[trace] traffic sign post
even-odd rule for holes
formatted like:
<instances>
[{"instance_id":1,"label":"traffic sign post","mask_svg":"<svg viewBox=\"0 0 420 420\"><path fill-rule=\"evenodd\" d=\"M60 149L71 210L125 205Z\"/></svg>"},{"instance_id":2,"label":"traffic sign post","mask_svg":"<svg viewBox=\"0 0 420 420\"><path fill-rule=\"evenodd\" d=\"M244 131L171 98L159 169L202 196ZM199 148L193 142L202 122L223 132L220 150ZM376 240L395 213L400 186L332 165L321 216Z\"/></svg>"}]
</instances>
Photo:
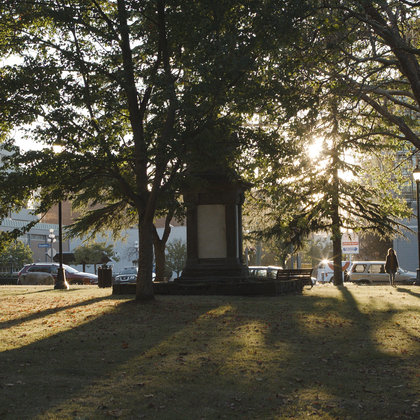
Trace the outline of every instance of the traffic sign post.
<instances>
[{"instance_id":1,"label":"traffic sign post","mask_svg":"<svg viewBox=\"0 0 420 420\"><path fill-rule=\"evenodd\" d=\"M351 233L353 234L350 234L346 233L342 235L342 253L345 254L358 254L359 252L359 239L358 235Z\"/></svg>"},{"instance_id":2,"label":"traffic sign post","mask_svg":"<svg viewBox=\"0 0 420 420\"><path fill-rule=\"evenodd\" d=\"M57 254L57 251L53 248L49 249L48 248L47 254L51 259L51 261L53 261L53 257Z\"/></svg>"}]
</instances>

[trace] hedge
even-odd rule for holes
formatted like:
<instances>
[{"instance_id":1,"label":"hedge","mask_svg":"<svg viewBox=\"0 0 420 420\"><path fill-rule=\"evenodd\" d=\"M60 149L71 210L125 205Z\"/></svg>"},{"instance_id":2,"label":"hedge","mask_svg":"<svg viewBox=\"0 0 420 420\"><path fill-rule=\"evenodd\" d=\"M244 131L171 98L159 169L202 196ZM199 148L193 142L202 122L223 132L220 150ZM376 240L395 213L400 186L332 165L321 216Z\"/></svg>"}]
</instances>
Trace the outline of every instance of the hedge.
<instances>
[{"instance_id":1,"label":"hedge","mask_svg":"<svg viewBox=\"0 0 420 420\"><path fill-rule=\"evenodd\" d=\"M17 280L18 278L17 273L0 273L0 285L15 285L17 284Z\"/></svg>"}]
</instances>

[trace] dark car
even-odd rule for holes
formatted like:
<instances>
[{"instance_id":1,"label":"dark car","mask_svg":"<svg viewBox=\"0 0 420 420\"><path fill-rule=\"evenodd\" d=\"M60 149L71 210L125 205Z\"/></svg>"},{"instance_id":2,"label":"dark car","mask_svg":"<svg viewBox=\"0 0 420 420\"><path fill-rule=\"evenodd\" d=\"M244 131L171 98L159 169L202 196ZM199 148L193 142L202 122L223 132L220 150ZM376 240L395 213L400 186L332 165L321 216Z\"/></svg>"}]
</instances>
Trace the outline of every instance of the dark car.
<instances>
[{"instance_id":1,"label":"dark car","mask_svg":"<svg viewBox=\"0 0 420 420\"><path fill-rule=\"evenodd\" d=\"M119 274L114 277L113 283L115 284L132 283L136 283L137 278L138 268L134 266L133 267L129 267L123 268Z\"/></svg>"},{"instance_id":2,"label":"dark car","mask_svg":"<svg viewBox=\"0 0 420 420\"><path fill-rule=\"evenodd\" d=\"M81 272L67 265L63 264L63 267L65 270L66 279L69 284L98 284L98 279L97 275L90 273ZM41 272L50 273L56 280L59 266L59 263L34 263L32 264L27 264L19 271L17 283L21 284L20 280L21 276L31 272Z\"/></svg>"},{"instance_id":3,"label":"dark car","mask_svg":"<svg viewBox=\"0 0 420 420\"><path fill-rule=\"evenodd\" d=\"M119 284L136 283L137 280L138 268L137 266L133 266L131 267L126 267L121 270L115 277L113 280L113 284ZM152 276L153 281L155 281L155 276L156 278L155 271L154 273L153 271Z\"/></svg>"}]
</instances>

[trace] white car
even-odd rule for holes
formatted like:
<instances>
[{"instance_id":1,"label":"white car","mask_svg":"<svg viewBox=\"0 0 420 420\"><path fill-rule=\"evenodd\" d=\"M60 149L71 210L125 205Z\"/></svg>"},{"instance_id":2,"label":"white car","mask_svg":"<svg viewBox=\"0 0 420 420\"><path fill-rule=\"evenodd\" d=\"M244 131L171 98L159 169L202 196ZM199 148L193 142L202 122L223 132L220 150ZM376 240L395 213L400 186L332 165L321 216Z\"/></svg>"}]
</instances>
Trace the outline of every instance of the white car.
<instances>
[{"instance_id":1,"label":"white car","mask_svg":"<svg viewBox=\"0 0 420 420\"><path fill-rule=\"evenodd\" d=\"M319 264L317 268L317 276L316 281L321 284L326 283L330 283L334 275L334 265L333 261L329 260L322 260ZM348 261L342 261L342 271L345 272L350 266L350 262Z\"/></svg>"},{"instance_id":2,"label":"white car","mask_svg":"<svg viewBox=\"0 0 420 420\"><path fill-rule=\"evenodd\" d=\"M277 272L278 270L282 270L282 267L278 266L250 266L248 267L249 271L249 275L252 277L259 277L276 278Z\"/></svg>"},{"instance_id":3,"label":"white car","mask_svg":"<svg viewBox=\"0 0 420 420\"><path fill-rule=\"evenodd\" d=\"M361 284L389 284L389 275L385 271L385 261L354 261L345 276L345 281ZM400 268L396 271L395 282L401 284L416 284L417 273Z\"/></svg>"}]
</instances>

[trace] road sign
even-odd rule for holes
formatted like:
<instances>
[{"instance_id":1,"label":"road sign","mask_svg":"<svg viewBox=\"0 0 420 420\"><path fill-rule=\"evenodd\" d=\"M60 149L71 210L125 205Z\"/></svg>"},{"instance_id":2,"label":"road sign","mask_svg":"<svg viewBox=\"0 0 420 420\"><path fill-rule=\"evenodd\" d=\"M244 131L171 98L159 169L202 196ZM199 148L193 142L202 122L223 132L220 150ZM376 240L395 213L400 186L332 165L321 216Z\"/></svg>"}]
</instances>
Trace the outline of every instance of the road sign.
<instances>
[{"instance_id":1,"label":"road sign","mask_svg":"<svg viewBox=\"0 0 420 420\"><path fill-rule=\"evenodd\" d=\"M52 245L49 243L39 243L38 246L40 248L48 248Z\"/></svg>"},{"instance_id":2,"label":"road sign","mask_svg":"<svg viewBox=\"0 0 420 420\"><path fill-rule=\"evenodd\" d=\"M49 257L54 257L57 253L57 252L53 247L52 249L48 249L47 253ZM52 252L52 256L51 254Z\"/></svg>"},{"instance_id":3,"label":"road sign","mask_svg":"<svg viewBox=\"0 0 420 420\"><path fill-rule=\"evenodd\" d=\"M342 252L345 254L358 254L359 252L359 236L353 233L349 234L347 233L342 235Z\"/></svg>"}]
</instances>

